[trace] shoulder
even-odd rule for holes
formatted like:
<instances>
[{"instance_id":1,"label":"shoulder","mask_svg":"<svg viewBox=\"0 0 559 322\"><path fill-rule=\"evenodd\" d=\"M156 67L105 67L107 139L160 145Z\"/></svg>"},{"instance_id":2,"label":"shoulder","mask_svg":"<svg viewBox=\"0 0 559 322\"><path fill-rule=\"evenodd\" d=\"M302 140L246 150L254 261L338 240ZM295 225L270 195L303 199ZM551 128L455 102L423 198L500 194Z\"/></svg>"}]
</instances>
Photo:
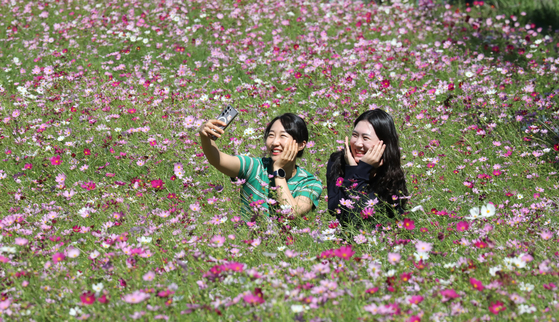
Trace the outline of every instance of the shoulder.
<instances>
[{"instance_id":1,"label":"shoulder","mask_svg":"<svg viewBox=\"0 0 559 322\"><path fill-rule=\"evenodd\" d=\"M322 182L314 175L305 169L301 167L298 166L296 185L306 185L315 184L318 186L322 187Z\"/></svg>"},{"instance_id":2,"label":"shoulder","mask_svg":"<svg viewBox=\"0 0 559 322\"><path fill-rule=\"evenodd\" d=\"M330 155L328 163L330 163L341 157L343 153L343 150L338 151L334 152Z\"/></svg>"}]
</instances>

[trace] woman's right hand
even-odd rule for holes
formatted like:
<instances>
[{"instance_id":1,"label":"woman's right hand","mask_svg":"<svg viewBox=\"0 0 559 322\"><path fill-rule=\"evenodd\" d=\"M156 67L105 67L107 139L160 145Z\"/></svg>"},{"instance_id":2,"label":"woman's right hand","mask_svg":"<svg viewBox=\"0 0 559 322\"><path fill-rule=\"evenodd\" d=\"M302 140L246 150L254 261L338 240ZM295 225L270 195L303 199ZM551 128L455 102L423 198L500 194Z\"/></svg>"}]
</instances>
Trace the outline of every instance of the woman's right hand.
<instances>
[{"instance_id":1,"label":"woman's right hand","mask_svg":"<svg viewBox=\"0 0 559 322\"><path fill-rule=\"evenodd\" d=\"M344 154L346 164L350 165L351 166L357 166L357 163L354 158L349 147L348 137L346 135L345 140L345 156Z\"/></svg>"},{"instance_id":2,"label":"woman's right hand","mask_svg":"<svg viewBox=\"0 0 559 322\"><path fill-rule=\"evenodd\" d=\"M211 119L201 126L199 130L199 134L206 137L211 138L215 136L215 137L220 138L224 131L220 126L226 127L225 126L227 125L223 122L218 120L212 119Z\"/></svg>"}]
</instances>

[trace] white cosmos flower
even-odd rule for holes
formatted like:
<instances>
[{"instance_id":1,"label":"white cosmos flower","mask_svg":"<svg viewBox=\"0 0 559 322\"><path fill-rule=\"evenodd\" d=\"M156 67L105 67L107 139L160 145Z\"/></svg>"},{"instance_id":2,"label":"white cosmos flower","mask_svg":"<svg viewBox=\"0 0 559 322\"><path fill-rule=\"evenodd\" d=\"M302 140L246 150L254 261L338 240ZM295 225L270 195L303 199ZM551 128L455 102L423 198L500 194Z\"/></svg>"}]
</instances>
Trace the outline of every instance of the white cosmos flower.
<instances>
[{"instance_id":1,"label":"white cosmos flower","mask_svg":"<svg viewBox=\"0 0 559 322\"><path fill-rule=\"evenodd\" d=\"M466 77L470 78L474 76L474 75L475 74L470 71L466 71L465 74Z\"/></svg>"},{"instance_id":2,"label":"white cosmos flower","mask_svg":"<svg viewBox=\"0 0 559 322\"><path fill-rule=\"evenodd\" d=\"M480 213L479 207L474 207L470 209L470 216L465 217L465 219L471 220L475 220L476 219L481 218Z\"/></svg>"},{"instance_id":3,"label":"white cosmos flower","mask_svg":"<svg viewBox=\"0 0 559 322\"><path fill-rule=\"evenodd\" d=\"M501 271L502 271L502 267L501 265L497 265L497 266L490 268L489 271L490 275L495 276L496 272Z\"/></svg>"},{"instance_id":4,"label":"white cosmos flower","mask_svg":"<svg viewBox=\"0 0 559 322\"><path fill-rule=\"evenodd\" d=\"M496 209L494 205L490 203L489 202L486 206L482 206L480 216L484 218L487 218L492 216L496 214L495 213Z\"/></svg>"},{"instance_id":5,"label":"white cosmos flower","mask_svg":"<svg viewBox=\"0 0 559 322\"><path fill-rule=\"evenodd\" d=\"M533 290L534 290L535 286L531 284L522 282L520 282L519 285L519 289L523 291L530 292Z\"/></svg>"},{"instance_id":6,"label":"white cosmos flower","mask_svg":"<svg viewBox=\"0 0 559 322\"><path fill-rule=\"evenodd\" d=\"M82 313L81 309L79 307L75 307L71 309L70 308L69 315L74 316L75 316Z\"/></svg>"},{"instance_id":7,"label":"white cosmos flower","mask_svg":"<svg viewBox=\"0 0 559 322\"><path fill-rule=\"evenodd\" d=\"M92 289L97 293L101 292L103 290L104 286L102 283L97 283L99 284L94 284L92 285Z\"/></svg>"},{"instance_id":8,"label":"white cosmos flower","mask_svg":"<svg viewBox=\"0 0 559 322\"><path fill-rule=\"evenodd\" d=\"M429 253L427 252L416 252L412 255L414 255L416 261L424 260L424 261L429 259Z\"/></svg>"},{"instance_id":9,"label":"white cosmos flower","mask_svg":"<svg viewBox=\"0 0 559 322\"><path fill-rule=\"evenodd\" d=\"M152 237L147 237L143 236L137 239L138 241L139 242L143 244L147 244L151 242L152 241Z\"/></svg>"},{"instance_id":10,"label":"white cosmos flower","mask_svg":"<svg viewBox=\"0 0 559 322\"><path fill-rule=\"evenodd\" d=\"M537 310L535 306L531 305L520 304L518 307L518 312L519 314L523 314L527 313L529 314L531 313L535 313Z\"/></svg>"}]
</instances>

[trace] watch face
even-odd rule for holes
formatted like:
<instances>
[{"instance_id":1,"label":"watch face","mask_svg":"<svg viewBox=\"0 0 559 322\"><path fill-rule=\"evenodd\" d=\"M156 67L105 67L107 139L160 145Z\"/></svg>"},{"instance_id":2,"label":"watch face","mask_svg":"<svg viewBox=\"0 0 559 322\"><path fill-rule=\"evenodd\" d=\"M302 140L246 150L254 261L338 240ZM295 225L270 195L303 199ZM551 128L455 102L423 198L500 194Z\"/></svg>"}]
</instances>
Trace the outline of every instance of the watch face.
<instances>
[{"instance_id":1,"label":"watch face","mask_svg":"<svg viewBox=\"0 0 559 322\"><path fill-rule=\"evenodd\" d=\"M281 168L277 170L278 176L282 178L285 178L286 174L287 173L283 170L285 169L281 169Z\"/></svg>"}]
</instances>

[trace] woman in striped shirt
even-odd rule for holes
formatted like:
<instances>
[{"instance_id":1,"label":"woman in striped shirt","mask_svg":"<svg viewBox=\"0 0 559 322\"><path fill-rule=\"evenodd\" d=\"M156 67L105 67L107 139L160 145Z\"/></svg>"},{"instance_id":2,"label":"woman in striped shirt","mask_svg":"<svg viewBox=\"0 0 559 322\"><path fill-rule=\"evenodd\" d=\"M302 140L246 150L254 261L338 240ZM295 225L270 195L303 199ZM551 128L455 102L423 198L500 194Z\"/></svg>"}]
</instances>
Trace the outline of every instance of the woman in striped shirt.
<instances>
[{"instance_id":1,"label":"woman in striped shirt","mask_svg":"<svg viewBox=\"0 0 559 322\"><path fill-rule=\"evenodd\" d=\"M305 121L297 115L290 113L286 113L273 119L266 128L264 136L268 157L258 158L238 155L233 157L219 150L214 140L210 139L214 135L220 138L224 131L218 126L225 126L223 122L216 120L210 120L203 125L199 131L203 150L210 164L229 177L237 177L245 180L241 192L242 205L241 212L244 220L253 221L252 215L261 211L270 216L270 205L278 204L282 210L276 208L276 212L283 212L298 216L303 215L318 206L318 200L322 191L322 184L316 177L304 169L296 165L296 158L302 156L308 139L308 131ZM275 195L277 200L272 199Z\"/></svg>"}]
</instances>

